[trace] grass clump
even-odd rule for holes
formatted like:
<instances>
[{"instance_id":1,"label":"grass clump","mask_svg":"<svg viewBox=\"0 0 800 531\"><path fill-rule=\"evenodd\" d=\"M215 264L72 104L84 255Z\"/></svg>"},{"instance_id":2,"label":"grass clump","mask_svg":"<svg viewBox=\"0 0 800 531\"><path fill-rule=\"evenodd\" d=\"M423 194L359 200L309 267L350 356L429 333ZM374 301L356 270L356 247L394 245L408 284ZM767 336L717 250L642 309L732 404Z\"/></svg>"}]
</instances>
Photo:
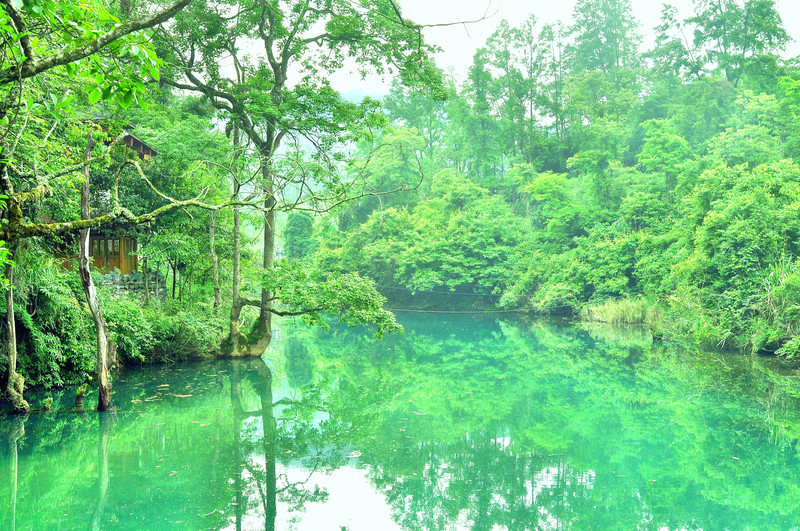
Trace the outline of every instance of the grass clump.
<instances>
[{"instance_id":1,"label":"grass clump","mask_svg":"<svg viewBox=\"0 0 800 531\"><path fill-rule=\"evenodd\" d=\"M584 307L581 312L581 318L586 321L613 324L647 325L652 329L660 329L661 314L654 303L643 298L625 298L623 299L611 299Z\"/></svg>"}]
</instances>

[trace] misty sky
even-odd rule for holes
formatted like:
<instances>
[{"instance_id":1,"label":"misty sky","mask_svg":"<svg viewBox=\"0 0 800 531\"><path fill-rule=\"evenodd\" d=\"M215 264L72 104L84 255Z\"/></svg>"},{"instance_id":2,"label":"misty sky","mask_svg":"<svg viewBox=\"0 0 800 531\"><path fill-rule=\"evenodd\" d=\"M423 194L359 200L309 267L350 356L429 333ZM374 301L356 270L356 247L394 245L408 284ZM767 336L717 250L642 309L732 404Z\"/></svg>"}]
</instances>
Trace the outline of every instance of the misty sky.
<instances>
[{"instance_id":1,"label":"misty sky","mask_svg":"<svg viewBox=\"0 0 800 531\"><path fill-rule=\"evenodd\" d=\"M502 19L507 19L514 27L531 14L535 14L540 23L553 23L560 20L567 25L571 23L571 16L576 0L397 0L405 16L420 24L432 24L481 19L485 14L487 19L473 24L431 28L425 29L425 35L429 42L439 45L443 50L436 58L437 64L445 70L452 69L458 78L462 78L471 64L474 53L494 31ZM649 48L653 41L653 27L660 23L660 15L663 2L656 0L632 0L634 15L640 22L644 48ZM800 55L800 0L776 0L786 30L795 41L788 46L787 55ZM376 78L362 81L353 75L339 74L332 80L335 88L343 91L362 89L370 93L382 93L387 92L386 85ZM687 18L693 14L693 0L676 0L669 2L678 8L680 18Z\"/></svg>"}]
</instances>

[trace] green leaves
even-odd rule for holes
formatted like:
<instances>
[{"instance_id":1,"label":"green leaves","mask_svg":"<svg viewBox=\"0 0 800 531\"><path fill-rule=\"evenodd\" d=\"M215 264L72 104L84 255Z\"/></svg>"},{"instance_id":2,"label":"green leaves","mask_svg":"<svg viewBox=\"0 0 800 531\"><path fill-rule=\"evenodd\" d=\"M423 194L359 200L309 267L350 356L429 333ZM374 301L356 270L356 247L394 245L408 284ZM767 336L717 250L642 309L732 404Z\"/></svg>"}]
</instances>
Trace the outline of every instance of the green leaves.
<instances>
[{"instance_id":1,"label":"green leaves","mask_svg":"<svg viewBox=\"0 0 800 531\"><path fill-rule=\"evenodd\" d=\"M27 58L38 61L47 60L69 51L75 53L76 59L50 69L54 73L63 74L78 85L75 89L86 94L90 104L95 105L102 101L112 101L125 108L142 101L146 91L145 79L159 79L159 68L164 64L156 55L149 35L144 32L132 33L116 39L105 46L105 53L96 53L83 58L82 48L94 43L102 35L106 35L120 26L120 20L109 12L104 4L97 0L89 0L79 3L44 0L26 0L21 4L16 2L24 22L30 31L26 33L19 33L13 24L0 23L0 34L4 39L9 50L0 63L0 70L8 72L14 70L31 50L34 56ZM55 119L60 120L72 113L72 100L61 99L45 106ZM40 76L48 75L45 71Z\"/></svg>"},{"instance_id":2,"label":"green leaves","mask_svg":"<svg viewBox=\"0 0 800 531\"><path fill-rule=\"evenodd\" d=\"M391 209L374 211L360 227L350 233L341 245L339 267L356 270L378 281L382 288L466 293L486 296L500 293L512 280L512 262L516 247L523 241L523 223L499 197L489 195L488 191L454 171L443 171L433 177L432 189L426 200L420 201L412 211ZM322 251L322 261L334 251Z\"/></svg>"},{"instance_id":3,"label":"green leaves","mask_svg":"<svg viewBox=\"0 0 800 531\"><path fill-rule=\"evenodd\" d=\"M367 324L376 327L376 338L386 333L402 332L402 327L397 323L393 314L382 307L386 300L376 289L373 281L361 277L356 273L323 276L321 272L299 261L282 260L275 263L274 267L262 272L262 288L275 293L275 298L282 304L274 313L301 315L304 321L324 328L328 327L324 314L336 316L340 322L353 326L360 324Z\"/></svg>"},{"instance_id":4,"label":"green leaves","mask_svg":"<svg viewBox=\"0 0 800 531\"><path fill-rule=\"evenodd\" d=\"M102 91L98 88L96 87L90 91L88 98L89 99L89 103L94 105L95 104L99 101L102 95Z\"/></svg>"},{"instance_id":5,"label":"green leaves","mask_svg":"<svg viewBox=\"0 0 800 531\"><path fill-rule=\"evenodd\" d=\"M735 83L743 77L748 77L757 84L761 86L771 78L770 61L763 60L783 50L790 40L784 28L775 0L726 0L719 2L703 2L697 4L695 15L687 21L695 25L694 40L695 53L704 57L709 68L715 68L722 72L730 82Z\"/></svg>"}]
</instances>

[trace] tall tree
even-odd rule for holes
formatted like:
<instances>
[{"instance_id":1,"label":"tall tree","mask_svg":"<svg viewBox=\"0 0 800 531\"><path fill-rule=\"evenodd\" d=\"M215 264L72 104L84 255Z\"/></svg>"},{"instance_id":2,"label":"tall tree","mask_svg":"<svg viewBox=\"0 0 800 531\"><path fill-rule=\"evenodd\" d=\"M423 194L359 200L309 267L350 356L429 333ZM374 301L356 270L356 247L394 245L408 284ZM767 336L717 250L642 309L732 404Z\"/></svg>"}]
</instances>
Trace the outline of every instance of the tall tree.
<instances>
[{"instance_id":1,"label":"tall tree","mask_svg":"<svg viewBox=\"0 0 800 531\"><path fill-rule=\"evenodd\" d=\"M688 21L695 25L694 38L695 53L703 57L707 68L715 68L722 72L731 83L738 84L744 75L756 78L766 76L774 76L778 53L783 50L790 40L784 28L775 0L697 0L695 15Z\"/></svg>"},{"instance_id":2,"label":"tall tree","mask_svg":"<svg viewBox=\"0 0 800 531\"><path fill-rule=\"evenodd\" d=\"M403 19L396 4L390 0L364 0L357 2L341 0L229 0L221 2L198 1L164 35L163 46L170 51L177 66L167 82L176 88L199 92L207 97L231 126L240 130L256 158L260 180L258 186L264 202L262 268L269 270L274 255L275 209L325 209L358 193L357 183L342 178L337 171L342 152L337 146L372 137L372 129L380 123L378 104L367 99L359 104L344 101L327 80L330 73L346 68L349 60L360 73L398 71L407 83L437 82L438 76L428 57L429 47L422 43L418 27ZM231 321L230 356L261 356L271 337L271 314L280 313L273 305L274 294L264 288L259 300L234 299ZM243 305L255 305L260 314L250 333L244 335L233 325ZM226 70L220 65L231 58L234 66Z\"/></svg>"},{"instance_id":3,"label":"tall tree","mask_svg":"<svg viewBox=\"0 0 800 531\"><path fill-rule=\"evenodd\" d=\"M631 0L580 0L576 3L573 13L574 23L570 30L573 40L569 53L573 70L597 70L614 77L620 69L635 69L640 63L638 48L641 39L638 33L638 23L632 14Z\"/></svg>"}]
</instances>

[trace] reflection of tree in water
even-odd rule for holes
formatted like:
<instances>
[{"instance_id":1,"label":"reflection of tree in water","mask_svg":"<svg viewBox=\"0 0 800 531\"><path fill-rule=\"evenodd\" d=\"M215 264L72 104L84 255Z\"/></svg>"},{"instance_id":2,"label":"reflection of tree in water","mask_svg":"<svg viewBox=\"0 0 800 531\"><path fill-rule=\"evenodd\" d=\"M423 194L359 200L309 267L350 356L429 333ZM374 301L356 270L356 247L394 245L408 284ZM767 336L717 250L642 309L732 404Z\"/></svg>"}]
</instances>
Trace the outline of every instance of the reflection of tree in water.
<instances>
[{"instance_id":1,"label":"reflection of tree in water","mask_svg":"<svg viewBox=\"0 0 800 531\"><path fill-rule=\"evenodd\" d=\"M238 465L234 474L235 501L233 505L234 519L237 531L242 529L246 516L256 513L264 517L264 530L274 530L278 501L287 504L289 511L301 511L307 503L325 502L328 492L317 485L308 486L315 471L340 465L343 460L343 432L340 425L329 420L320 422L314 418L316 393L308 392L309 397L299 401L284 400L273 402L273 378L270 369L260 360L251 362L245 361L236 364L230 374L230 393L233 412L233 431L234 435L233 458ZM304 479L290 480L287 474L277 474L278 457L287 457L296 465L300 464L311 470ZM243 402L246 387L256 392L258 401L256 410L247 410Z\"/></svg>"},{"instance_id":2,"label":"reflection of tree in water","mask_svg":"<svg viewBox=\"0 0 800 531\"><path fill-rule=\"evenodd\" d=\"M312 383L313 375L313 365L314 359L303 342L294 337L289 336L285 342L282 350L286 360L286 368L288 383L293 388L300 388L308 385Z\"/></svg>"},{"instance_id":3,"label":"reflection of tree in water","mask_svg":"<svg viewBox=\"0 0 800 531\"><path fill-rule=\"evenodd\" d=\"M80 500L75 500L75 505L86 503L91 519L85 526L90 529L100 529L107 520L106 507L109 495L110 476L109 469L109 442L112 435L115 416L114 412L97 413L98 423L90 422L84 414L82 408L69 413L75 416L76 421L95 442L94 451L86 453L87 457L96 463L96 477L87 477L92 487L90 496ZM17 529L17 495L19 476L19 448L26 444L26 423L31 419L31 415L15 416L5 419L6 423L9 454L9 483L10 491L7 520L3 529ZM41 526L31 525L29 511L26 511L20 521L25 529L34 529ZM41 429L41 419L34 429ZM40 509L48 508L45 504L41 503ZM37 474L35 469L33 474L28 471L28 476ZM48 443L53 441L45 438ZM45 420L54 420L52 417Z\"/></svg>"},{"instance_id":4,"label":"reflection of tree in water","mask_svg":"<svg viewBox=\"0 0 800 531\"><path fill-rule=\"evenodd\" d=\"M390 461L373 466L371 476L377 487L387 493L387 499L394 508L395 519L405 529L450 529L457 521L470 530L489 530L504 526L508 529L551 529L569 526L588 503L587 491L592 488L592 474L571 468L556 457L537 454L518 455L506 448L504 440L485 432L473 434L454 444L421 443L415 450L421 462L415 468L421 472L397 477L397 465L407 468L409 464Z\"/></svg>"},{"instance_id":5,"label":"reflection of tree in water","mask_svg":"<svg viewBox=\"0 0 800 531\"><path fill-rule=\"evenodd\" d=\"M664 344L655 344L645 335L608 329L578 329L537 324L528 327L498 322L484 328L472 317L439 329L427 317L404 319L405 335L373 343L357 331L339 329L321 339L314 330L293 329L288 334L314 352L319 381L335 382L328 391L331 415L354 426L353 445L361 451L377 491L385 492L396 520L404 529L494 528L522 529L575 527L604 529L725 527L731 521L766 529L783 529L800 515L800 460L796 450L800 442L800 402L796 383L781 378L742 357L687 351ZM782 434L781 444L773 444L775 430Z\"/></svg>"},{"instance_id":6,"label":"reflection of tree in water","mask_svg":"<svg viewBox=\"0 0 800 531\"><path fill-rule=\"evenodd\" d=\"M104 511L107 501L110 481L109 466L109 442L113 429L113 425L115 421L115 412L98 412L99 420L99 425L97 455L98 470L97 491L97 503L92 520L91 527L92 530L99 530L104 522Z\"/></svg>"},{"instance_id":7,"label":"reflection of tree in water","mask_svg":"<svg viewBox=\"0 0 800 531\"><path fill-rule=\"evenodd\" d=\"M18 448L20 439L24 437L25 433L25 422L27 415L23 416L15 416L8 422L6 435L7 441L7 448L9 453L8 464L8 480L10 491L9 496L7 520L4 525L7 530L14 531L16 528L16 512L17 498L18 476Z\"/></svg>"},{"instance_id":8,"label":"reflection of tree in water","mask_svg":"<svg viewBox=\"0 0 800 531\"><path fill-rule=\"evenodd\" d=\"M358 330L340 328L323 337L297 326L286 331L287 371L293 383L311 380L320 383L286 397L281 383L261 360L189 364L130 373L116 387L120 408L114 418L62 410L26 418L0 418L0 528L117 528L276 529L285 514L327 499L327 493L316 485L319 472L360 462L376 491L385 494L398 524L407 529L494 528L522 529L570 527L580 529L727 528L789 529L800 519L800 402L797 384L761 369L756 361L656 346L640 337L610 337L608 331L494 322L484 328L479 320L451 318L441 330L428 318L406 324L406 334L375 343Z\"/></svg>"},{"instance_id":9,"label":"reflection of tree in water","mask_svg":"<svg viewBox=\"0 0 800 531\"><path fill-rule=\"evenodd\" d=\"M297 401L283 399L274 404L272 375L262 359L181 365L127 374L126 380L116 386L120 407L114 415L76 412L66 398L55 402L63 407L46 414L33 414L28 417L0 417L0 519L0 530L22 527L26 529L121 527L221 529L233 527L274 529L278 504L282 510L299 510L307 503L325 500L327 493L306 480L313 472L343 463L345 433L333 422L316 416L319 394L309 390ZM291 465L307 469L300 478L280 472Z\"/></svg>"}]
</instances>

